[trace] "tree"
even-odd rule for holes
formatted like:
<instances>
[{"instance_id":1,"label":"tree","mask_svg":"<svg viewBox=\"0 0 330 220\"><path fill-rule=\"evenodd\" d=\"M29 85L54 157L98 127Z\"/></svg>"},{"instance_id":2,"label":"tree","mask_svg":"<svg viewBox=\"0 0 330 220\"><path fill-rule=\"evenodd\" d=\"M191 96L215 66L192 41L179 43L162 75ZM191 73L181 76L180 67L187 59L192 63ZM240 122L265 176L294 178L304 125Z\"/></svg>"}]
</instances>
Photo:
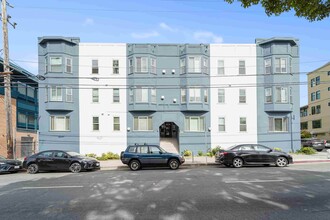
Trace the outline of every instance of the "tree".
<instances>
[{"instance_id":1,"label":"tree","mask_svg":"<svg viewBox=\"0 0 330 220\"><path fill-rule=\"evenodd\" d=\"M311 138L312 136L310 132L306 130L302 130L301 133L301 139L307 138Z\"/></svg>"},{"instance_id":2,"label":"tree","mask_svg":"<svg viewBox=\"0 0 330 220\"><path fill-rule=\"evenodd\" d=\"M310 21L319 21L329 17L330 11L330 0L236 0L241 2L241 6L245 8L255 5L261 4L265 8L265 12L268 16L275 15L277 16L284 12L287 12L294 9L296 17L303 17ZM224 0L229 3L232 4L235 0Z\"/></svg>"}]
</instances>

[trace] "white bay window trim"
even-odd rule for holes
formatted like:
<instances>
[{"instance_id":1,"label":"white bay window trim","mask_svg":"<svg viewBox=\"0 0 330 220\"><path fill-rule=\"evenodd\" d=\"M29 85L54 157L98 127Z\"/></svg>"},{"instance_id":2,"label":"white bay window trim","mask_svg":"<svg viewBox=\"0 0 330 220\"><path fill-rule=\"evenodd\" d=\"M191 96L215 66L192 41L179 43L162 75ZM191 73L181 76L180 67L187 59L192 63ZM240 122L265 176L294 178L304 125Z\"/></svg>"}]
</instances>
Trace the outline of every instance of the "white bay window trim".
<instances>
[{"instance_id":1,"label":"white bay window trim","mask_svg":"<svg viewBox=\"0 0 330 220\"><path fill-rule=\"evenodd\" d=\"M192 132L201 132L205 131L205 121L204 117L195 116L191 116L189 117L185 117L185 131Z\"/></svg>"},{"instance_id":2,"label":"white bay window trim","mask_svg":"<svg viewBox=\"0 0 330 220\"><path fill-rule=\"evenodd\" d=\"M288 132L288 117L269 117L269 132Z\"/></svg>"},{"instance_id":3,"label":"white bay window trim","mask_svg":"<svg viewBox=\"0 0 330 220\"><path fill-rule=\"evenodd\" d=\"M134 117L133 126L134 131L152 131L152 126L153 122L152 121L152 117L148 116L136 116L138 117Z\"/></svg>"},{"instance_id":4,"label":"white bay window trim","mask_svg":"<svg viewBox=\"0 0 330 220\"><path fill-rule=\"evenodd\" d=\"M60 86L51 86L50 93L50 101L63 101L62 92L62 87Z\"/></svg>"},{"instance_id":5,"label":"white bay window trim","mask_svg":"<svg viewBox=\"0 0 330 220\"><path fill-rule=\"evenodd\" d=\"M50 116L50 131L70 131L70 117L68 116Z\"/></svg>"}]
</instances>

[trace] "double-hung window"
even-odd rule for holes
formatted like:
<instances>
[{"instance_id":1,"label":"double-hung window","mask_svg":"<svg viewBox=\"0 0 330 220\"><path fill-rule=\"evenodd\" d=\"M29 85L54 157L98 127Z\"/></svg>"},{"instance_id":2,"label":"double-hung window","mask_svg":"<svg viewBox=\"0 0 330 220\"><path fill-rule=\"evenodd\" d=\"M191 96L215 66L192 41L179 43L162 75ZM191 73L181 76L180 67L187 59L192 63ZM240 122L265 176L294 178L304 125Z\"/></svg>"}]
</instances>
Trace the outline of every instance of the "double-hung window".
<instances>
[{"instance_id":1,"label":"double-hung window","mask_svg":"<svg viewBox=\"0 0 330 220\"><path fill-rule=\"evenodd\" d=\"M312 78L310 84L311 87L314 87L316 85L316 81L315 78Z\"/></svg>"},{"instance_id":2,"label":"double-hung window","mask_svg":"<svg viewBox=\"0 0 330 220\"><path fill-rule=\"evenodd\" d=\"M201 71L201 58L200 56L196 56L194 57L189 57L188 60L188 72L193 73L200 73Z\"/></svg>"},{"instance_id":3,"label":"double-hung window","mask_svg":"<svg viewBox=\"0 0 330 220\"><path fill-rule=\"evenodd\" d=\"M275 58L275 69L276 73L287 73L287 59L285 58Z\"/></svg>"},{"instance_id":4,"label":"double-hung window","mask_svg":"<svg viewBox=\"0 0 330 220\"><path fill-rule=\"evenodd\" d=\"M320 90L319 90L317 91L316 92L316 100L318 100L322 97L320 97L321 93L320 95Z\"/></svg>"},{"instance_id":5,"label":"double-hung window","mask_svg":"<svg viewBox=\"0 0 330 220\"><path fill-rule=\"evenodd\" d=\"M186 89L182 88L184 89L181 89L181 103L186 103Z\"/></svg>"},{"instance_id":6,"label":"double-hung window","mask_svg":"<svg viewBox=\"0 0 330 220\"><path fill-rule=\"evenodd\" d=\"M148 72L148 57L136 57L136 72L140 73L143 72Z\"/></svg>"},{"instance_id":7,"label":"double-hung window","mask_svg":"<svg viewBox=\"0 0 330 220\"><path fill-rule=\"evenodd\" d=\"M192 116L190 117L186 117L185 120L185 130L188 131L196 132L200 132L205 130L204 119L204 117Z\"/></svg>"},{"instance_id":8,"label":"double-hung window","mask_svg":"<svg viewBox=\"0 0 330 220\"><path fill-rule=\"evenodd\" d=\"M219 117L218 120L218 131L221 132L225 132L225 118L223 117Z\"/></svg>"},{"instance_id":9,"label":"double-hung window","mask_svg":"<svg viewBox=\"0 0 330 220\"><path fill-rule=\"evenodd\" d=\"M113 117L113 131L120 131L120 117Z\"/></svg>"},{"instance_id":10,"label":"double-hung window","mask_svg":"<svg viewBox=\"0 0 330 220\"><path fill-rule=\"evenodd\" d=\"M225 103L225 89L218 89L218 103Z\"/></svg>"},{"instance_id":11,"label":"double-hung window","mask_svg":"<svg viewBox=\"0 0 330 220\"><path fill-rule=\"evenodd\" d=\"M180 74L182 74L186 73L186 59L185 58L181 58L180 61Z\"/></svg>"},{"instance_id":12,"label":"double-hung window","mask_svg":"<svg viewBox=\"0 0 330 220\"><path fill-rule=\"evenodd\" d=\"M157 103L156 88L151 88L151 103L157 104L155 103Z\"/></svg>"},{"instance_id":13,"label":"double-hung window","mask_svg":"<svg viewBox=\"0 0 330 220\"><path fill-rule=\"evenodd\" d=\"M315 129L322 128L322 121L320 120L313 120L312 123L312 128Z\"/></svg>"},{"instance_id":14,"label":"double-hung window","mask_svg":"<svg viewBox=\"0 0 330 220\"><path fill-rule=\"evenodd\" d=\"M239 75L245 75L246 73L246 71L245 60L240 60L239 63Z\"/></svg>"},{"instance_id":15,"label":"double-hung window","mask_svg":"<svg viewBox=\"0 0 330 220\"><path fill-rule=\"evenodd\" d=\"M99 131L100 126L99 121L99 117L95 116L94 118L93 116L92 126L93 124L93 131Z\"/></svg>"},{"instance_id":16,"label":"double-hung window","mask_svg":"<svg viewBox=\"0 0 330 220\"><path fill-rule=\"evenodd\" d=\"M92 102L94 103L98 103L99 101L99 89L97 88L93 88L92 91Z\"/></svg>"},{"instance_id":17,"label":"double-hung window","mask_svg":"<svg viewBox=\"0 0 330 220\"><path fill-rule=\"evenodd\" d=\"M246 89L239 89L239 103L246 103Z\"/></svg>"},{"instance_id":18,"label":"double-hung window","mask_svg":"<svg viewBox=\"0 0 330 220\"><path fill-rule=\"evenodd\" d=\"M144 87L139 87L135 89L135 100L136 98L135 102L138 103L147 103L148 101L148 88Z\"/></svg>"},{"instance_id":19,"label":"double-hung window","mask_svg":"<svg viewBox=\"0 0 330 220\"><path fill-rule=\"evenodd\" d=\"M225 75L224 60L218 60L218 64L217 73L219 75Z\"/></svg>"},{"instance_id":20,"label":"double-hung window","mask_svg":"<svg viewBox=\"0 0 330 220\"><path fill-rule=\"evenodd\" d=\"M276 87L276 103L288 103L288 88L286 87Z\"/></svg>"},{"instance_id":21,"label":"double-hung window","mask_svg":"<svg viewBox=\"0 0 330 220\"><path fill-rule=\"evenodd\" d=\"M155 58L151 58L150 60L151 64L151 68L150 72L156 74L157 73L156 60Z\"/></svg>"},{"instance_id":22,"label":"double-hung window","mask_svg":"<svg viewBox=\"0 0 330 220\"><path fill-rule=\"evenodd\" d=\"M204 89L204 103L208 103L208 89Z\"/></svg>"},{"instance_id":23,"label":"double-hung window","mask_svg":"<svg viewBox=\"0 0 330 220\"><path fill-rule=\"evenodd\" d=\"M286 117L269 117L269 132L287 132L288 130L288 118Z\"/></svg>"},{"instance_id":24,"label":"double-hung window","mask_svg":"<svg viewBox=\"0 0 330 220\"><path fill-rule=\"evenodd\" d=\"M92 74L98 74L99 72L99 67L98 60L92 60Z\"/></svg>"},{"instance_id":25,"label":"double-hung window","mask_svg":"<svg viewBox=\"0 0 330 220\"><path fill-rule=\"evenodd\" d=\"M311 101L315 101L315 92L312 92L311 95Z\"/></svg>"},{"instance_id":26,"label":"double-hung window","mask_svg":"<svg viewBox=\"0 0 330 220\"><path fill-rule=\"evenodd\" d=\"M113 74L119 74L119 60L113 60Z\"/></svg>"},{"instance_id":27,"label":"double-hung window","mask_svg":"<svg viewBox=\"0 0 330 220\"><path fill-rule=\"evenodd\" d=\"M201 89L199 88L190 88L189 91L189 101L192 102L201 102Z\"/></svg>"},{"instance_id":28,"label":"double-hung window","mask_svg":"<svg viewBox=\"0 0 330 220\"><path fill-rule=\"evenodd\" d=\"M246 117L240 117L240 132L246 132L247 130L247 122Z\"/></svg>"},{"instance_id":29,"label":"double-hung window","mask_svg":"<svg viewBox=\"0 0 330 220\"><path fill-rule=\"evenodd\" d=\"M66 65L65 63L66 66L65 67L66 73L72 73L72 60L73 59L69 58L64 59L66 60Z\"/></svg>"},{"instance_id":30,"label":"double-hung window","mask_svg":"<svg viewBox=\"0 0 330 220\"><path fill-rule=\"evenodd\" d=\"M150 131L152 130L152 126L153 122L152 121L152 117L146 116L137 116L139 117L134 117L134 131Z\"/></svg>"},{"instance_id":31,"label":"double-hung window","mask_svg":"<svg viewBox=\"0 0 330 220\"><path fill-rule=\"evenodd\" d=\"M272 88L265 88L265 103L272 103Z\"/></svg>"},{"instance_id":32,"label":"double-hung window","mask_svg":"<svg viewBox=\"0 0 330 220\"><path fill-rule=\"evenodd\" d=\"M315 79L315 84L318 85L320 84L320 76L317 76Z\"/></svg>"},{"instance_id":33,"label":"double-hung window","mask_svg":"<svg viewBox=\"0 0 330 220\"><path fill-rule=\"evenodd\" d=\"M50 72L62 72L62 57L50 57Z\"/></svg>"},{"instance_id":34,"label":"double-hung window","mask_svg":"<svg viewBox=\"0 0 330 220\"><path fill-rule=\"evenodd\" d=\"M272 69L271 64L271 59L265 59L265 74L271 74L271 67Z\"/></svg>"},{"instance_id":35,"label":"double-hung window","mask_svg":"<svg viewBox=\"0 0 330 220\"><path fill-rule=\"evenodd\" d=\"M68 87L66 89L66 102L72 102L73 100L73 95L72 88Z\"/></svg>"},{"instance_id":36,"label":"double-hung window","mask_svg":"<svg viewBox=\"0 0 330 220\"><path fill-rule=\"evenodd\" d=\"M62 87L60 86L51 86L50 97L50 101L63 101L62 98Z\"/></svg>"},{"instance_id":37,"label":"double-hung window","mask_svg":"<svg viewBox=\"0 0 330 220\"><path fill-rule=\"evenodd\" d=\"M68 116L50 116L50 131L70 131L70 117Z\"/></svg>"},{"instance_id":38,"label":"double-hung window","mask_svg":"<svg viewBox=\"0 0 330 220\"><path fill-rule=\"evenodd\" d=\"M120 93L119 88L114 88L113 91L113 103L119 103L120 101Z\"/></svg>"}]
</instances>

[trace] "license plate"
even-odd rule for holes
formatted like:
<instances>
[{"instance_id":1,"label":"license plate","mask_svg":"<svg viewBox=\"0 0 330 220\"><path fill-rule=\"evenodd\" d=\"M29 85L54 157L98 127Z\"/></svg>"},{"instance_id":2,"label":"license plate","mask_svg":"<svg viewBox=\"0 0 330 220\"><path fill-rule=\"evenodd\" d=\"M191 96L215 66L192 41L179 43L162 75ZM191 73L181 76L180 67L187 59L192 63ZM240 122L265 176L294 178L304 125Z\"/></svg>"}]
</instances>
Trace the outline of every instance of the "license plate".
<instances>
[{"instance_id":1,"label":"license plate","mask_svg":"<svg viewBox=\"0 0 330 220\"><path fill-rule=\"evenodd\" d=\"M19 169L19 166L14 166L15 169Z\"/></svg>"}]
</instances>

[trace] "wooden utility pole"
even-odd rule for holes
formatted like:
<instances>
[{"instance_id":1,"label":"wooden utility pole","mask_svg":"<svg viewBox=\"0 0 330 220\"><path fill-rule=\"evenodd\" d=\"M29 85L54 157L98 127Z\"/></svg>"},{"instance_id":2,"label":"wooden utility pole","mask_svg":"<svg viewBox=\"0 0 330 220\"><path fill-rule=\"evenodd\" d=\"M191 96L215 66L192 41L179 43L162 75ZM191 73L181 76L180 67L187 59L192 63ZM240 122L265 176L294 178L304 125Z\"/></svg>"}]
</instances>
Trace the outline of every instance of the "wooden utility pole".
<instances>
[{"instance_id":1,"label":"wooden utility pole","mask_svg":"<svg viewBox=\"0 0 330 220\"><path fill-rule=\"evenodd\" d=\"M3 63L3 70L2 74L4 78L5 100L6 122L6 136L7 154L7 158L12 159L13 159L13 136L12 115L11 94L11 81L9 59L8 35L7 20L7 18L8 20L6 8L7 4L6 0L2 0L2 13L3 45L3 50L4 54Z\"/></svg>"}]
</instances>

